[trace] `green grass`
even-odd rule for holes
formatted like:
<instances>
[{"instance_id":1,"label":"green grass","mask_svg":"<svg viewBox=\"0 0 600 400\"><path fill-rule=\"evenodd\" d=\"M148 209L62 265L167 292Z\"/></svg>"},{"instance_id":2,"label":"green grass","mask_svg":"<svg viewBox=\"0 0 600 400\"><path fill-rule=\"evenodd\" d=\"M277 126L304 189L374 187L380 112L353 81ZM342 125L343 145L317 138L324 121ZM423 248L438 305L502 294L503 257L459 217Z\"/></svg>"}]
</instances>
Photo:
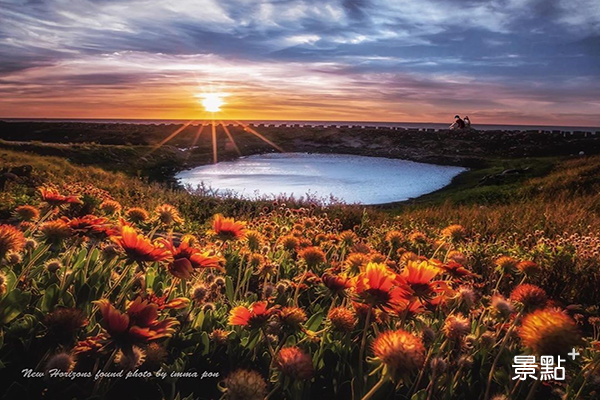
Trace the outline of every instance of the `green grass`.
<instances>
[{"instance_id":1,"label":"green grass","mask_svg":"<svg viewBox=\"0 0 600 400\"><path fill-rule=\"evenodd\" d=\"M568 158L549 157L543 158L509 159L502 160L494 159L485 160L482 167L466 171L455 177L449 185L439 190L402 203L397 203L384 207L394 212L401 210L405 204L432 205L438 205L448 201L458 205L479 204L486 205L511 201L520 190L524 182L547 175L563 161ZM518 169L527 170L521 173L497 176L505 171ZM499 176L484 183L484 178Z\"/></svg>"}]
</instances>

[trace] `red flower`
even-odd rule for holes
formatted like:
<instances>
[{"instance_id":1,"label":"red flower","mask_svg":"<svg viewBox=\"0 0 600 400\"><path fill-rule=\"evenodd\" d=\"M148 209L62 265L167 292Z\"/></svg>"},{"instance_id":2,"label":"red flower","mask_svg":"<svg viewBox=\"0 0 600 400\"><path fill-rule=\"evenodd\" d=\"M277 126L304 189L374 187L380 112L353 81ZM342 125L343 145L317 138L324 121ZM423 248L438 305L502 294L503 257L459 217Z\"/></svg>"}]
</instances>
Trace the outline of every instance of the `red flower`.
<instances>
[{"instance_id":1,"label":"red flower","mask_svg":"<svg viewBox=\"0 0 600 400\"><path fill-rule=\"evenodd\" d=\"M82 204L82 203L78 196L70 195L72 196L65 196L60 194L56 189L48 187L41 187L39 189L42 199L49 204L55 206L66 204Z\"/></svg>"},{"instance_id":2,"label":"red flower","mask_svg":"<svg viewBox=\"0 0 600 400\"><path fill-rule=\"evenodd\" d=\"M347 288L351 287L351 281L346 277L332 274L328 273L324 273L322 277L322 283L334 294L338 294L343 292Z\"/></svg>"},{"instance_id":3,"label":"red flower","mask_svg":"<svg viewBox=\"0 0 600 400\"><path fill-rule=\"evenodd\" d=\"M158 310L170 309L174 309L176 310L184 308L188 306L191 301L187 298L183 297L179 297L168 300L170 293L159 296L152 292L150 292L145 296L145 300L153 304L157 304Z\"/></svg>"},{"instance_id":4,"label":"red flower","mask_svg":"<svg viewBox=\"0 0 600 400\"><path fill-rule=\"evenodd\" d=\"M364 272L361 272L355 279L355 292L363 301L373 306L384 308L388 308L405 300L407 293L405 289L397 285L397 275L384 264L369 263L366 267Z\"/></svg>"},{"instance_id":5,"label":"red flower","mask_svg":"<svg viewBox=\"0 0 600 400\"><path fill-rule=\"evenodd\" d=\"M266 301L259 301L254 303L248 308L244 306L239 306L235 307L230 311L229 324L232 325L256 327L263 325L271 315L274 309L267 309L268 305Z\"/></svg>"},{"instance_id":6,"label":"red flower","mask_svg":"<svg viewBox=\"0 0 600 400\"><path fill-rule=\"evenodd\" d=\"M118 231L109 225L109 221L105 218L92 215L85 215L87 216L72 219L70 220L65 217L62 218L68 225L73 233L82 235L97 236L101 237L110 236L118 233Z\"/></svg>"},{"instance_id":7,"label":"red flower","mask_svg":"<svg viewBox=\"0 0 600 400\"><path fill-rule=\"evenodd\" d=\"M167 318L163 320L158 320L158 306L142 299L139 296L136 300L130 303L125 314L117 310L107 299L103 299L96 302L102 315L102 325L111 337L115 341L122 345L129 345L139 343L144 343L166 337L170 337L174 331L174 327L178 322L172 318Z\"/></svg>"},{"instance_id":8,"label":"red flower","mask_svg":"<svg viewBox=\"0 0 600 400\"><path fill-rule=\"evenodd\" d=\"M25 238L22 232L18 229L10 225L4 224L0 226L0 259L4 257L4 255L10 251L18 252L22 250L24 246L25 242Z\"/></svg>"},{"instance_id":9,"label":"red flower","mask_svg":"<svg viewBox=\"0 0 600 400\"><path fill-rule=\"evenodd\" d=\"M191 246L190 240L182 240L178 247L174 245L172 238L168 241L164 240L162 242L165 247L173 255L173 260L168 267L170 273L181 279L189 279L194 270L199 269L216 268L221 269L222 258L217 256L211 255L207 252L203 252Z\"/></svg>"},{"instance_id":10,"label":"red flower","mask_svg":"<svg viewBox=\"0 0 600 400\"><path fill-rule=\"evenodd\" d=\"M212 232L222 240L235 240L244 238L246 233L245 222L236 221L232 218L224 218L222 214L218 214L214 216L212 227Z\"/></svg>"},{"instance_id":11,"label":"red flower","mask_svg":"<svg viewBox=\"0 0 600 400\"><path fill-rule=\"evenodd\" d=\"M465 277L476 277L477 275L468 270L464 266L459 263L454 261L447 262L448 263L441 265L441 269L445 272L449 274L453 279L459 279Z\"/></svg>"},{"instance_id":12,"label":"red flower","mask_svg":"<svg viewBox=\"0 0 600 400\"><path fill-rule=\"evenodd\" d=\"M407 286L412 291L412 295L416 298L430 300L435 293L445 292L450 290L446 282L432 280L440 273L440 268L432 263L427 261L409 261L399 277L398 282L399 282Z\"/></svg>"},{"instance_id":13,"label":"red flower","mask_svg":"<svg viewBox=\"0 0 600 400\"><path fill-rule=\"evenodd\" d=\"M146 261L151 262L164 260L170 257L171 255L169 251L163 247L155 246L149 239L142 235L136 233L135 229L129 226L123 226L121 229L121 236L110 238L116 243L121 246L127 255L131 260L141 262Z\"/></svg>"},{"instance_id":14,"label":"red flower","mask_svg":"<svg viewBox=\"0 0 600 400\"><path fill-rule=\"evenodd\" d=\"M275 361L275 366L284 374L294 379L303 380L310 379L314 372L312 361L309 355L296 346L285 347L280 350Z\"/></svg>"}]
</instances>

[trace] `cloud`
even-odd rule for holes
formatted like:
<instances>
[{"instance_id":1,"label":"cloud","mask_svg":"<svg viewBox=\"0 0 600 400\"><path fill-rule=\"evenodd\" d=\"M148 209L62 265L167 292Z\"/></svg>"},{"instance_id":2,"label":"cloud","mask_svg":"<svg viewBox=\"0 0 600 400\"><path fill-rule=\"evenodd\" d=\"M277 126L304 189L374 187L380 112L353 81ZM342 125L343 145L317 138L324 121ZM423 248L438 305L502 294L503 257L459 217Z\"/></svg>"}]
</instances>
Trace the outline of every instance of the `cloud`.
<instances>
[{"instance_id":1,"label":"cloud","mask_svg":"<svg viewBox=\"0 0 600 400\"><path fill-rule=\"evenodd\" d=\"M598 49L600 5L594 0L365 0L166 0L58 0L36 1L3 1L0 13L0 105L7 113L35 111L42 114L81 112L106 115L113 107L124 113L156 113L163 101L166 117L182 106L181 116L195 107L192 92L211 85L220 86L235 94L229 108L235 112L284 118L289 115L360 116L376 108L380 119L413 116L438 120L455 108L467 108L505 119L513 112L516 118L525 118L519 109L528 107L531 118L559 114L560 109L573 110L574 118L587 118L598 104L597 85L600 61ZM55 102L44 110L43 103L50 98Z\"/></svg>"}]
</instances>

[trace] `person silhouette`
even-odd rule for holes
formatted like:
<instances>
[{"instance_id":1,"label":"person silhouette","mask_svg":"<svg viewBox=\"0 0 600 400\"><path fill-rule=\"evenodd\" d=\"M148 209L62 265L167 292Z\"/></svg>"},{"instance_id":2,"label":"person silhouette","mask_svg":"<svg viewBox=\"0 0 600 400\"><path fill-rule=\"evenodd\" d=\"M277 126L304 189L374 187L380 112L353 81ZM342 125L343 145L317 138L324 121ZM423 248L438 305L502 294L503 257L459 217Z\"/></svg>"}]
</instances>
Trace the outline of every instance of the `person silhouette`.
<instances>
[{"instance_id":1,"label":"person silhouette","mask_svg":"<svg viewBox=\"0 0 600 400\"><path fill-rule=\"evenodd\" d=\"M465 128L469 129L470 127L471 129L471 122L468 116L465 116L464 118Z\"/></svg>"},{"instance_id":2,"label":"person silhouette","mask_svg":"<svg viewBox=\"0 0 600 400\"><path fill-rule=\"evenodd\" d=\"M456 114L454 123L451 125L450 126L450 130L454 130L463 129L465 128L465 122L461 119L459 115L457 115Z\"/></svg>"}]
</instances>

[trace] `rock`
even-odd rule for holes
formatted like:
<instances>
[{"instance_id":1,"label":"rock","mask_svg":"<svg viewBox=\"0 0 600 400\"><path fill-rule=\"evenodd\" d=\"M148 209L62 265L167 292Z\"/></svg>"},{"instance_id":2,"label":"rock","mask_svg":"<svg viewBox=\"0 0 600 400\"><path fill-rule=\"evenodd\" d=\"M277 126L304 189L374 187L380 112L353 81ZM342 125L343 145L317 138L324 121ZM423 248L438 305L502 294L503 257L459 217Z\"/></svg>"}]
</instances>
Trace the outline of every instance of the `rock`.
<instances>
[{"instance_id":1,"label":"rock","mask_svg":"<svg viewBox=\"0 0 600 400\"><path fill-rule=\"evenodd\" d=\"M30 165L21 165L23 166L13 167L10 170L11 173L19 177L28 177L30 176L32 171L33 171L33 167Z\"/></svg>"}]
</instances>

